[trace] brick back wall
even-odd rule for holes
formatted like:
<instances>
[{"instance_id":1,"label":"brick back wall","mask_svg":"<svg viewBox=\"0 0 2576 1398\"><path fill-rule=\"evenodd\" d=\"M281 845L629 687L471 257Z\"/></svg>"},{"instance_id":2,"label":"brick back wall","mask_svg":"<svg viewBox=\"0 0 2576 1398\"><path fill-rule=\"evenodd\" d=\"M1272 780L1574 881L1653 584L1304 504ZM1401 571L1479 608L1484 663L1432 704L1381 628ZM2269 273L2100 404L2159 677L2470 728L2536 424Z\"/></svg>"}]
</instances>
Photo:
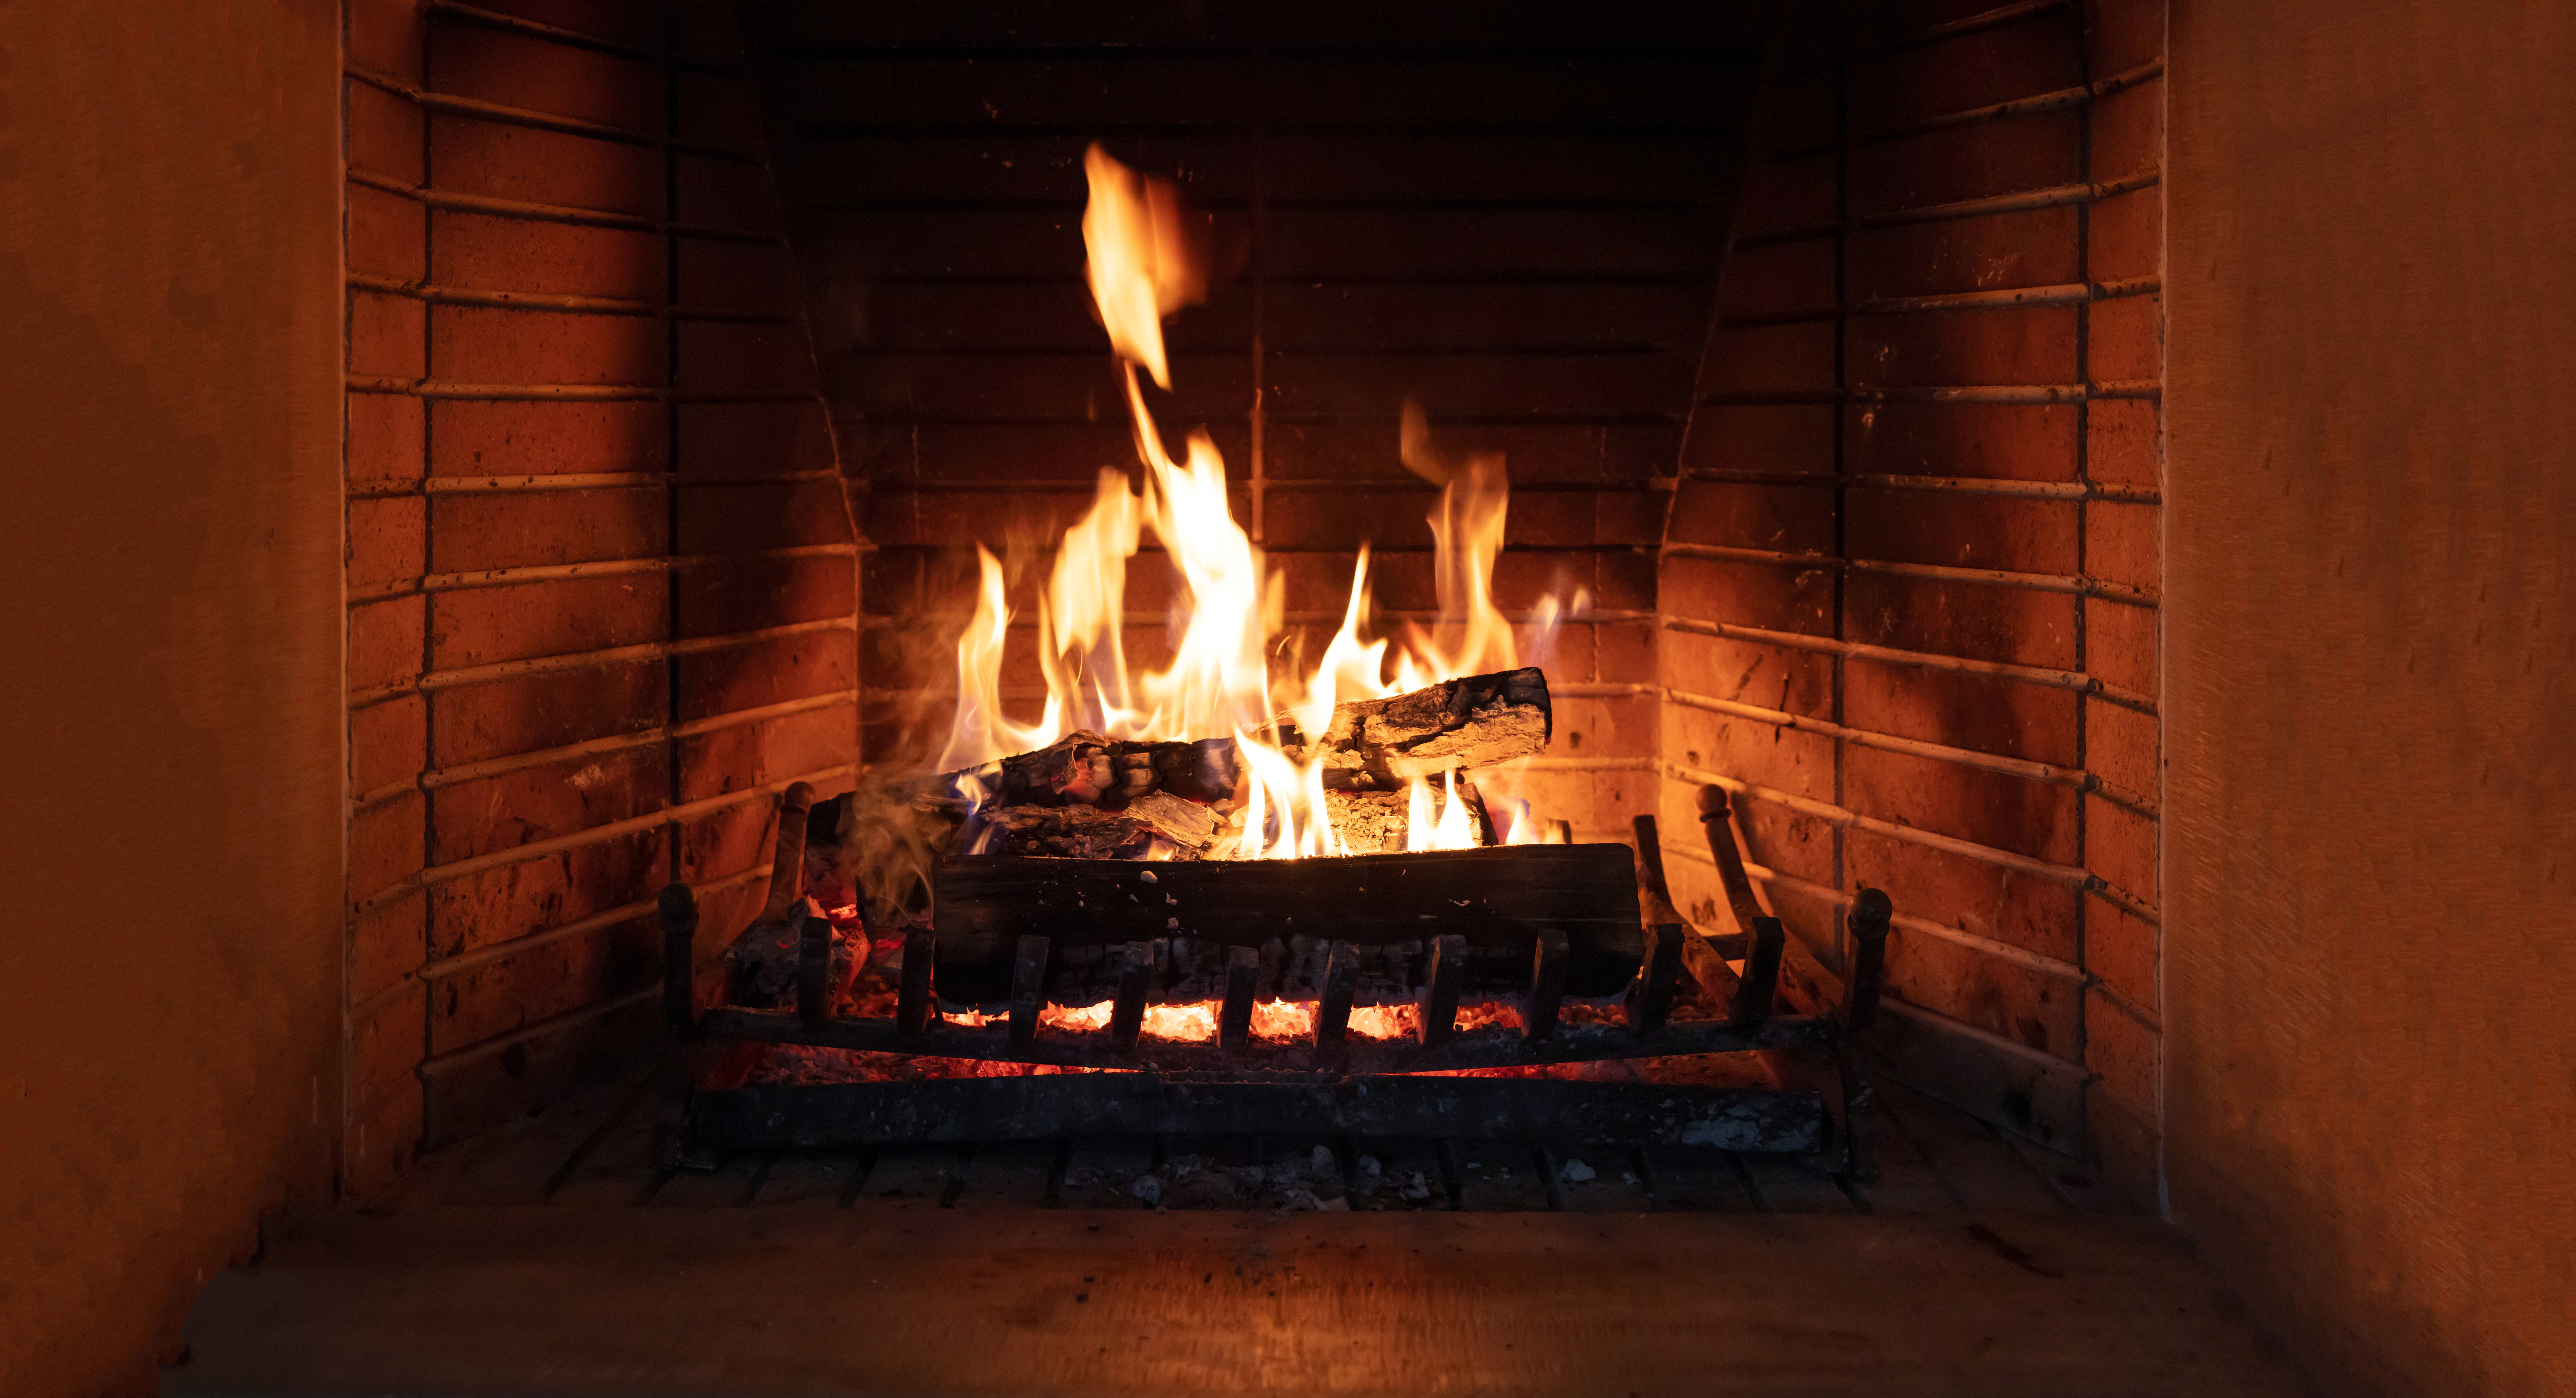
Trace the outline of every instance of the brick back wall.
<instances>
[{"instance_id":1,"label":"brick back wall","mask_svg":"<svg viewBox=\"0 0 2576 1398\"><path fill-rule=\"evenodd\" d=\"M1842 31L1815 22L1784 35L1756 115L1756 150L1720 292L1662 564L1665 824L1689 830L1693 787L1712 780L1734 791L1767 898L1825 964L1838 964L1849 889L1885 887L1901 915L1889 956L1894 1009L1881 1046L1901 1075L2018 1133L2097 1158L2115 1186L2151 1195L2157 1151L2157 638L2163 5L2157 0L1993 8L1946 2L1863 6ZM1709 916L1722 904L1705 858L1686 847L1675 877Z\"/></svg>"},{"instance_id":2,"label":"brick back wall","mask_svg":"<svg viewBox=\"0 0 2576 1398\"><path fill-rule=\"evenodd\" d=\"M1170 318L1173 392L1146 391L1169 440L1204 425L1227 460L1235 515L1282 573L1294 636L1315 654L1340 620L1360 544L1369 542L1381 631L1436 615L1428 515L1438 494L1404 469L1396 447L1399 403L1415 394L1450 448L1503 451L1514 490L1497 600L1523 616L1547 593L1589 593L1593 619L1567 627L1554 664L1559 737L1523 787L1545 814L1612 831L1653 798L1655 557L1732 198L1767 4L1566 6L1538 3L1318 7L1170 3L745 6L745 24L840 435L866 490L860 520L869 541L865 665L871 756L926 758L946 730L955 638L971 607L975 543L1030 545L1013 597L1024 623L1052 541L1090 505L1101 467L1135 468L1118 380L1082 277L1083 148L1094 139L1144 172L1174 179L1211 222L1215 275L1206 302ZM1160 664L1169 581L1151 542L1128 573L1129 656ZM1034 719L1043 696L1027 627L1017 632L1005 697Z\"/></svg>"},{"instance_id":3,"label":"brick back wall","mask_svg":"<svg viewBox=\"0 0 2576 1398\"><path fill-rule=\"evenodd\" d=\"M410 1155L544 1102L599 1072L625 1070L658 1031L651 1001L660 963L649 900L666 880L689 880L707 901L708 948L741 923L764 875L775 791L794 779L845 785L856 761L856 552L758 121L725 11L584 0L511 0L486 7L363 0L347 7L348 557L350 774L348 1183L363 1194Z\"/></svg>"}]
</instances>

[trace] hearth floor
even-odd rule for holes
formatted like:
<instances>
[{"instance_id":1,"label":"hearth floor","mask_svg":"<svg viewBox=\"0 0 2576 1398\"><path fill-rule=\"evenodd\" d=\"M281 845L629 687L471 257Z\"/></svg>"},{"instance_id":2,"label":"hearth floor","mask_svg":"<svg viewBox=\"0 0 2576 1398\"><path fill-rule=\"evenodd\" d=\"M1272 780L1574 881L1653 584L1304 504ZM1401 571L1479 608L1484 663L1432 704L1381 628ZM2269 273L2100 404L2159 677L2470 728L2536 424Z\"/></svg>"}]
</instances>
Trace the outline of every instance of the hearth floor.
<instances>
[{"instance_id":1,"label":"hearth floor","mask_svg":"<svg viewBox=\"0 0 2576 1398\"><path fill-rule=\"evenodd\" d=\"M395 1197L312 1221L253 1266L216 1277L189 1318L187 1360L163 1374L172 1398L329 1394L1310 1393L2292 1395L2298 1387L2175 1231L2107 1207L2075 1163L2015 1143L1902 1087L1883 1085L1885 1176L1872 1187L1834 1178L1822 1160L1684 1152L1623 1153L1455 1142L1090 1140L746 1156L709 1173L660 1173L649 1164L656 1095L638 1079L614 1085L427 1157ZM1430 1197L1410 1202L1382 1183L1420 1171ZM1138 1178L1162 1180L1159 1208L1137 1194Z\"/></svg>"}]
</instances>

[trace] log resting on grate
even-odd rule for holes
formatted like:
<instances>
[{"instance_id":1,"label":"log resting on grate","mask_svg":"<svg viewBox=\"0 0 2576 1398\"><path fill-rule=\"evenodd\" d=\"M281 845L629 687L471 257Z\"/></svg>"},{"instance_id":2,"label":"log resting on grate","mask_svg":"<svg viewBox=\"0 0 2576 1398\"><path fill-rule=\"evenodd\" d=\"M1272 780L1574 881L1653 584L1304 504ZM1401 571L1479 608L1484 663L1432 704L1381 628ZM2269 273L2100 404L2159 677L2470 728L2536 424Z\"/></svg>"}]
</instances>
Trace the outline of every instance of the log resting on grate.
<instances>
[{"instance_id":1,"label":"log resting on grate","mask_svg":"<svg viewBox=\"0 0 2576 1398\"><path fill-rule=\"evenodd\" d=\"M1305 971L1329 942L1355 943L1366 961L1357 974L1358 1004L1410 1001L1417 997L1430 939L1453 934L1466 938L1465 989L1523 988L1534 936L1546 929L1569 940L1565 993L1581 999L1616 994L1637 974L1640 951L1638 890L1625 845L1523 845L1326 859L1189 863L965 857L947 859L937 873L936 991L952 1005L998 1005L1009 993L1014 950L1021 935L1046 935L1055 947L1046 994L1057 1004L1089 1004L1109 996L1103 964L1129 942L1154 942L1162 1000L1214 998L1229 947L1265 948L1264 998L1306 998L1322 989Z\"/></svg>"}]
</instances>

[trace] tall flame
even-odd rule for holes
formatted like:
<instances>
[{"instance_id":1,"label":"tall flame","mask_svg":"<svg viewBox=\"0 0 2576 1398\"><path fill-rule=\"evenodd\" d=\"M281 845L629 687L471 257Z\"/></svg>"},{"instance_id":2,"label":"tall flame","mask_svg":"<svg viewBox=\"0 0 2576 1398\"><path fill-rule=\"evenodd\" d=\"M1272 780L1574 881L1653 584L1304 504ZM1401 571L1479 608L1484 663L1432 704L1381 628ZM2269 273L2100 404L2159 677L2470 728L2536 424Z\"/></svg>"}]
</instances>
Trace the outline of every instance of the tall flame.
<instances>
[{"instance_id":1,"label":"tall flame","mask_svg":"<svg viewBox=\"0 0 2576 1398\"><path fill-rule=\"evenodd\" d=\"M1509 489L1499 455L1453 461L1436 450L1420 407L1407 402L1399 442L1405 464L1443 489L1430 521L1436 544L1440 620L1429 630L1411 626L1389 674L1389 640L1370 638L1369 553L1362 548L1341 624L1310 673L1272 674L1271 658L1284 627L1281 581L1230 513L1223 459L1204 430L1189 435L1182 460L1172 457L1144 399L1138 369L1170 387L1161 318L1201 297L1205 272L1173 186L1130 170L1093 145L1085 160L1091 195L1082 224L1094 304L1120 363L1142 479L1104 469L1091 510L1064 534L1037 608L1038 662L1049 696L1038 724L1018 725L1003 713L999 677L1011 620L1002 565L983 548L976 612L957 642L959 701L941 770L970 769L1085 729L1118 739L1234 738L1246 779L1235 858L1289 858L1348 853L1327 818L1323 760L1301 765L1277 744L1282 715L1307 734L1323 733L1336 703L1396 694L1441 680L1518 665L1521 653L1509 620L1494 606L1490 571L1503 543ZM1150 529L1174 572L1168 668L1131 672L1121 638L1127 566ZM1415 781L1407 849L1472 847L1478 832L1451 775L1436 804L1427 782ZM1552 630L1558 611L1552 598L1540 607L1541 634ZM1526 839L1524 819L1511 821L1514 837Z\"/></svg>"}]
</instances>

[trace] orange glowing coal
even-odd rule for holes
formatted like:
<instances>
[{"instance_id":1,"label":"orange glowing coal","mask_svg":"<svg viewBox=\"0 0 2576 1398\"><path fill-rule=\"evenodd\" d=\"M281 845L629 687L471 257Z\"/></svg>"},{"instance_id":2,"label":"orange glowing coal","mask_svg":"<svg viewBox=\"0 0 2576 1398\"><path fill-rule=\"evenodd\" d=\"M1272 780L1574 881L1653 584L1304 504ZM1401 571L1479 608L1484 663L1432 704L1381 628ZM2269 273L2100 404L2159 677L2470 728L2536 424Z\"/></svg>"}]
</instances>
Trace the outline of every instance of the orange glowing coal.
<instances>
[{"instance_id":1,"label":"orange glowing coal","mask_svg":"<svg viewBox=\"0 0 2576 1398\"><path fill-rule=\"evenodd\" d=\"M1401 460L1443 492L1429 520L1436 540L1440 621L1429 629L1409 625L1400 645L1372 635L1367 551L1361 550L1340 629L1311 668L1283 664L1283 582L1229 511L1224 462L1206 431L1189 433L1181 458L1172 457L1144 399L1138 370L1170 387L1161 320L1201 297L1207 276L1174 186L1131 170L1093 146L1085 158L1091 196L1082 223L1092 298L1120 368L1142 478L1104 468L1090 512L1063 534L1035 609L1037 664L1049 694L1038 722L1024 725L1005 715L1000 684L1012 619L1002 563L980 543L976 611L957 642L958 705L937 771L969 771L1084 729L1115 739L1234 739L1248 778L1232 844L1219 844L1218 857L1276 859L1349 853L1325 815L1322 759L1300 765L1277 744L1282 715L1310 734L1323 731L1336 702L1383 697L1455 677L1520 666L1524 651L1543 647L1561 610L1552 596L1538 607L1530 636L1521 638L1493 602L1491 568L1504 539L1509 492L1500 456L1453 459L1438 451L1421 412L1408 403L1399 442ZM1169 666L1158 670L1131 666L1121 646L1126 569L1150 530L1173 569ZM1437 792L1420 777L1411 790L1408 851L1472 847L1477 838L1452 778ZM1494 802L1514 844L1538 838L1522 803ZM1175 1020L1164 1037L1193 1037Z\"/></svg>"}]
</instances>

